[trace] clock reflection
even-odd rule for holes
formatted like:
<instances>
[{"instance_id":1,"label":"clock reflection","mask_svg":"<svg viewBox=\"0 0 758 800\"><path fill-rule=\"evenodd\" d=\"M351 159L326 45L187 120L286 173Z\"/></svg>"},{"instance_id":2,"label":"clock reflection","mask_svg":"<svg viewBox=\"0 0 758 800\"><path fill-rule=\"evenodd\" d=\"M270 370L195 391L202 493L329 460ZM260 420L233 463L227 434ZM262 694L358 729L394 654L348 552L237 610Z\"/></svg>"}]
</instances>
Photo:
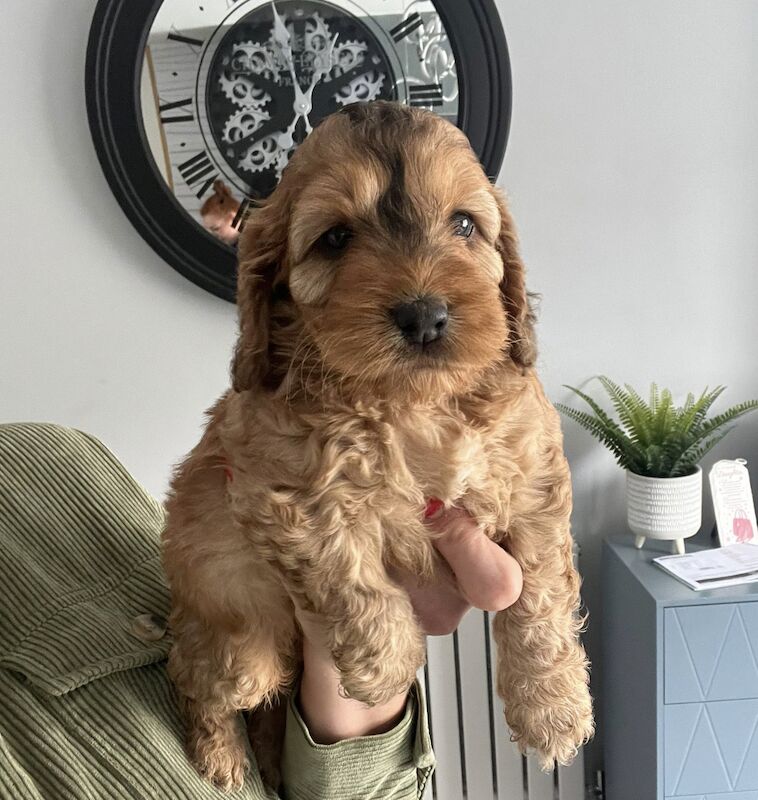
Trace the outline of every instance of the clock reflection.
<instances>
[{"instance_id":1,"label":"clock reflection","mask_svg":"<svg viewBox=\"0 0 758 800\"><path fill-rule=\"evenodd\" d=\"M156 167L178 204L211 235L233 247L251 204L271 194L295 149L322 118L351 103L390 98L429 108L457 123L458 87L454 60L447 36L432 1L404 3L400 0L365 0L360 8L351 0L330 3L305 0L281 0L263 3L258 0L207 0L203 6L181 0L165 0L152 23L145 52L141 89L143 127Z\"/></svg>"}]
</instances>

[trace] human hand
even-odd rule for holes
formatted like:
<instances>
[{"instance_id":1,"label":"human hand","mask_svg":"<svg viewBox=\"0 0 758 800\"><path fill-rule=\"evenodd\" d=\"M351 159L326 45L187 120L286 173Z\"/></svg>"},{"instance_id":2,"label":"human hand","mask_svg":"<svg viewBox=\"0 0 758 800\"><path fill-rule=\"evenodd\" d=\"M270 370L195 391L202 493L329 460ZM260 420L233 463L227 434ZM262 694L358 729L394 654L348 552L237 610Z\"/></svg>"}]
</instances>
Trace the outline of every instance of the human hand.
<instances>
[{"instance_id":1,"label":"human hand","mask_svg":"<svg viewBox=\"0 0 758 800\"><path fill-rule=\"evenodd\" d=\"M467 611L472 607L490 611L499 611L512 605L520 596L523 584L522 571L517 561L502 547L488 538L479 524L463 509L455 507L444 509L441 501L434 498L427 503L425 521L436 535L432 541L440 557L435 562L435 573L432 580L423 583L412 573L396 569L390 572L392 578L407 590L421 625L428 635L445 635L454 631Z\"/></svg>"},{"instance_id":2,"label":"human hand","mask_svg":"<svg viewBox=\"0 0 758 800\"><path fill-rule=\"evenodd\" d=\"M487 538L482 529L468 513L458 508L443 510L441 502L432 500L427 506L426 522L435 534L434 544L438 555L433 579L421 585L417 576L398 570L389 571L392 579L407 590L421 626L429 636L451 633L471 606L489 610L500 610L518 600L522 585L521 569L516 561L502 548ZM344 696L340 686L340 678L326 643L326 638L321 619L298 609L297 615L304 634L303 649L303 672L298 700L300 711L315 742L326 745L347 738L384 732L394 727L402 716L406 703L406 696L402 694L386 703L370 707Z\"/></svg>"}]
</instances>

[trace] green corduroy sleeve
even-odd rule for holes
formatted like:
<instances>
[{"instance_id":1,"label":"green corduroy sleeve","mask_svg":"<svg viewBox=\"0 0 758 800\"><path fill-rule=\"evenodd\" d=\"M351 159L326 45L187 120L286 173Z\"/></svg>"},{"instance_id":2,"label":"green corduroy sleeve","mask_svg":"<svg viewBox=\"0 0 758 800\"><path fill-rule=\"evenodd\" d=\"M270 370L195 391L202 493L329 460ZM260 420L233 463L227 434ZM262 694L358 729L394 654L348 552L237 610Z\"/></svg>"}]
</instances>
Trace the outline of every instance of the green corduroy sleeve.
<instances>
[{"instance_id":1,"label":"green corduroy sleeve","mask_svg":"<svg viewBox=\"0 0 758 800\"><path fill-rule=\"evenodd\" d=\"M421 798L434 766L434 761L426 723L426 711L421 687L416 683L410 692L404 716L392 730L382 734L352 738L328 745L314 743L292 697L289 703L282 766L286 800L414 800Z\"/></svg>"}]
</instances>

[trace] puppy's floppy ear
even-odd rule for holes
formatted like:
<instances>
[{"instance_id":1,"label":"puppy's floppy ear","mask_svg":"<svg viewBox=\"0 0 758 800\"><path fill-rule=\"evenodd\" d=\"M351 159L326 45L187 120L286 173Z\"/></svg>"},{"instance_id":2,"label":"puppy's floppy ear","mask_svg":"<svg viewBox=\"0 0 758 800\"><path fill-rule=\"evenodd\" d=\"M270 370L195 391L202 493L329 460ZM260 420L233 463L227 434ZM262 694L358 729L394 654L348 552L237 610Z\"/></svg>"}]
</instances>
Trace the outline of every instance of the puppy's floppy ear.
<instances>
[{"instance_id":1,"label":"puppy's floppy ear","mask_svg":"<svg viewBox=\"0 0 758 800\"><path fill-rule=\"evenodd\" d=\"M274 300L274 288L278 278L281 274L286 253L287 229L289 210L285 194L281 191L274 193L265 205L251 211L246 220L239 244L237 292L237 301L240 331L235 350L231 368L233 390L240 392L266 384L271 368L269 347L272 304Z\"/></svg>"},{"instance_id":2,"label":"puppy's floppy ear","mask_svg":"<svg viewBox=\"0 0 758 800\"><path fill-rule=\"evenodd\" d=\"M495 188L495 196L501 216L501 228L496 245L503 263L503 275L500 285L501 296L508 318L509 330L509 354L515 363L523 367L531 367L536 361L536 346L534 328L535 317L525 285L525 269L518 250L518 239L512 217L503 196Z\"/></svg>"}]
</instances>

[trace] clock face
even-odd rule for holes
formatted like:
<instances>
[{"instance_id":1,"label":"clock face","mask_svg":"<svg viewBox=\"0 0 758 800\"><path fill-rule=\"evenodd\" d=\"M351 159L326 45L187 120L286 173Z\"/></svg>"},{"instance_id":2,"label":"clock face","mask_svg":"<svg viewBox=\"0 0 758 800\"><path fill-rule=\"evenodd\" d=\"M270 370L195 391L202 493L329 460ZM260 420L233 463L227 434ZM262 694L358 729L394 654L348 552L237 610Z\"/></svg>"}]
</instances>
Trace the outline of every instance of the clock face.
<instances>
[{"instance_id":1,"label":"clock face","mask_svg":"<svg viewBox=\"0 0 758 800\"><path fill-rule=\"evenodd\" d=\"M88 116L97 155L114 194L140 233L167 262L195 283L225 299L234 300L236 288L236 244L249 207L272 193L296 148L323 118L351 103L385 99L430 109L464 130L489 176L496 176L505 149L510 119L511 87L507 45L493 0L182 0L97 0L87 49L86 90Z\"/></svg>"},{"instance_id":2,"label":"clock face","mask_svg":"<svg viewBox=\"0 0 758 800\"><path fill-rule=\"evenodd\" d=\"M264 198L273 191L294 150L320 120L350 103L386 99L427 107L457 123L460 90L450 40L432 1L375 0L322 2L311 0L205 0L201 6L181 0L164 0L150 28L142 72L142 115L154 162L177 201L194 222L230 246L237 240L248 202Z\"/></svg>"}]
</instances>

